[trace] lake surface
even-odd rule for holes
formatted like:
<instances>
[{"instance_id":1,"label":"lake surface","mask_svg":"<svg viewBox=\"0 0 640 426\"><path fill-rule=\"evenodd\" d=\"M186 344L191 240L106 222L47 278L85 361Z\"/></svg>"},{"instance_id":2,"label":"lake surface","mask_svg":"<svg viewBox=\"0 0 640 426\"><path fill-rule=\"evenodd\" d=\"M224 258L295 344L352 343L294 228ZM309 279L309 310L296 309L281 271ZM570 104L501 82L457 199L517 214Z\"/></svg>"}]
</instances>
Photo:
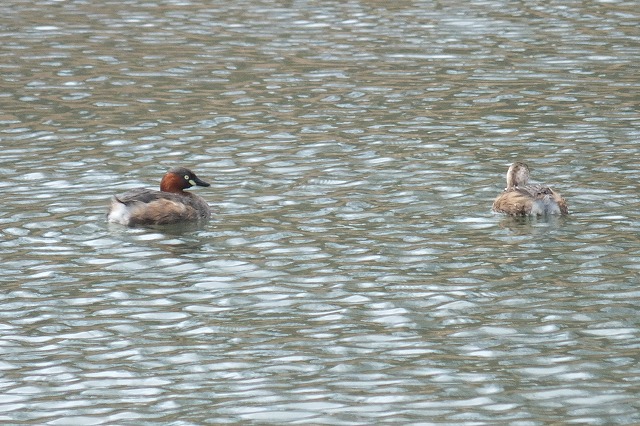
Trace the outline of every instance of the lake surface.
<instances>
[{"instance_id":1,"label":"lake surface","mask_svg":"<svg viewBox=\"0 0 640 426\"><path fill-rule=\"evenodd\" d=\"M0 4L0 170L0 261L0 421L4 424L93 425L198 424L451 425L640 424L640 218L639 9L633 1L554 2L532 1L414 2L344 1L5 1ZM104 222L110 196L138 186L157 187L162 174L174 164L188 166L213 186L195 190L213 206L214 218L200 227L130 229ZM569 201L570 216L514 220L490 213L492 200L504 187L505 170L515 159L529 162L533 181L548 183Z\"/></svg>"}]
</instances>

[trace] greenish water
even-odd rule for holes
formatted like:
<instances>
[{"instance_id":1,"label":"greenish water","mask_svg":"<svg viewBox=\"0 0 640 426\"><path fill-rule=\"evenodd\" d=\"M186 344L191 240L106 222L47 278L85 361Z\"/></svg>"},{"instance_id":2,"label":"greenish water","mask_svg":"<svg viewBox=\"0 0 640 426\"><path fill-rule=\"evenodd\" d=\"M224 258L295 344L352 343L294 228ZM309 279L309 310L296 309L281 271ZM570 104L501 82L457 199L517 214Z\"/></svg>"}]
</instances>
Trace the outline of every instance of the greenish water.
<instances>
[{"instance_id":1,"label":"greenish water","mask_svg":"<svg viewBox=\"0 0 640 426\"><path fill-rule=\"evenodd\" d=\"M0 184L0 284L0 420L7 424L452 424L637 424L640 420L638 397L638 264L640 260L637 143L639 133L637 61L640 51L636 6L626 2L471 2L467 4L360 2L89 2L11 1L1 4L0 163L4 176ZM156 187L163 173L172 165L187 165L213 186L196 190L215 208L212 221L196 228L128 229L104 222L110 195L137 186ZM569 201L570 217L518 220L491 214L491 201L504 187L505 168L516 159L530 163L533 181L549 184Z\"/></svg>"}]
</instances>

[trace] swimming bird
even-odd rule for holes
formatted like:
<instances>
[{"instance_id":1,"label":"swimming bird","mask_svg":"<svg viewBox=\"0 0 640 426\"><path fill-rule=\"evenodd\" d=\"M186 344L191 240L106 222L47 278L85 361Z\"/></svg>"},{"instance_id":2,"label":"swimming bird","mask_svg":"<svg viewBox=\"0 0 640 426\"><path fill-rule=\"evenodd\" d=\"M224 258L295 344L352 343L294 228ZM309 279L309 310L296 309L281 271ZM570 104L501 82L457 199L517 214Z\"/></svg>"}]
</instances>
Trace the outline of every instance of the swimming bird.
<instances>
[{"instance_id":1,"label":"swimming bird","mask_svg":"<svg viewBox=\"0 0 640 426\"><path fill-rule=\"evenodd\" d=\"M528 185L530 172L529 168L524 162L515 162L509 168L506 175L507 185L505 189L495 200L493 204L493 211L514 216L524 216L533 215L538 216L556 214L564 215L568 214L568 208L565 199L558 193L554 191L548 186L537 184Z\"/></svg>"},{"instance_id":2,"label":"swimming bird","mask_svg":"<svg viewBox=\"0 0 640 426\"><path fill-rule=\"evenodd\" d=\"M206 220L211 216L211 209L204 199L197 195L183 190L195 186L209 187L210 184L200 179L189 169L182 167L172 167L163 177L160 184L160 191L143 188L137 188L122 194L113 196L107 217L108 222L118 223L127 226L163 225Z\"/></svg>"}]
</instances>

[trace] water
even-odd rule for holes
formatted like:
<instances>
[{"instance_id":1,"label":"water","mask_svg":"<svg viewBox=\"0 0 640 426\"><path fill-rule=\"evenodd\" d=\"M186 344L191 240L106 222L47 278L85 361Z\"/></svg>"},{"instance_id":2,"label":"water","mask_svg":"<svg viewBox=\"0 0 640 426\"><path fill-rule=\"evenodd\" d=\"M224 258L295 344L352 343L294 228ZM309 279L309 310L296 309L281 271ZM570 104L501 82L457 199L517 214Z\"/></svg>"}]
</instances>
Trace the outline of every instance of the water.
<instances>
[{"instance_id":1,"label":"water","mask_svg":"<svg viewBox=\"0 0 640 426\"><path fill-rule=\"evenodd\" d=\"M637 60L640 50L637 7L629 2L471 2L465 4L362 2L129 2L3 2L1 17L0 161L2 170L0 220L0 308L0 419L5 424L446 424L637 424L640 420L638 351L640 324L637 318L639 243L637 139L639 135ZM130 229L104 223L110 195L138 186L156 187L165 170L177 164L188 166L213 186L196 190L214 207L214 219L200 228ZM570 217L521 220L492 215L489 206L504 186L506 167L516 159L528 161L534 181L548 183L568 199Z\"/></svg>"}]
</instances>

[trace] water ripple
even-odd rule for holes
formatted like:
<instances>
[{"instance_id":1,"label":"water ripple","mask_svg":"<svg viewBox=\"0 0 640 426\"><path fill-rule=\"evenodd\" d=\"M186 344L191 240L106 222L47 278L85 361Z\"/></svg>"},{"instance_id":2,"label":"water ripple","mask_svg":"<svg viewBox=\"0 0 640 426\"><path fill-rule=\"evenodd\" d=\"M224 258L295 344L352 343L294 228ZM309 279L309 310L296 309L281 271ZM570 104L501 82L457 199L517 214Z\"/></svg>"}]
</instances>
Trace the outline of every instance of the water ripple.
<instances>
[{"instance_id":1,"label":"water ripple","mask_svg":"<svg viewBox=\"0 0 640 426\"><path fill-rule=\"evenodd\" d=\"M569 4L515 3L422 5L329 2L291 7L270 2L169 2L161 6L130 0L96 10L85 3L3 3L0 10L13 18L5 30L0 138L4 205L0 212L0 254L3 266L0 322L1 372L0 421L50 424L253 423L369 424L434 422L452 424L574 422L588 424L637 424L640 420L634 385L639 373L635 363L639 329L634 301L638 259L638 169L631 160L638 152L636 12L630 5L608 1ZM103 223L110 195L138 186L157 187L161 173L174 164L190 165L213 185L197 191L211 203L215 216L203 227L131 230ZM490 214L491 201L503 189L505 168L516 159L528 160L535 180L549 183L569 200L571 215L566 218L514 219Z\"/></svg>"}]
</instances>

